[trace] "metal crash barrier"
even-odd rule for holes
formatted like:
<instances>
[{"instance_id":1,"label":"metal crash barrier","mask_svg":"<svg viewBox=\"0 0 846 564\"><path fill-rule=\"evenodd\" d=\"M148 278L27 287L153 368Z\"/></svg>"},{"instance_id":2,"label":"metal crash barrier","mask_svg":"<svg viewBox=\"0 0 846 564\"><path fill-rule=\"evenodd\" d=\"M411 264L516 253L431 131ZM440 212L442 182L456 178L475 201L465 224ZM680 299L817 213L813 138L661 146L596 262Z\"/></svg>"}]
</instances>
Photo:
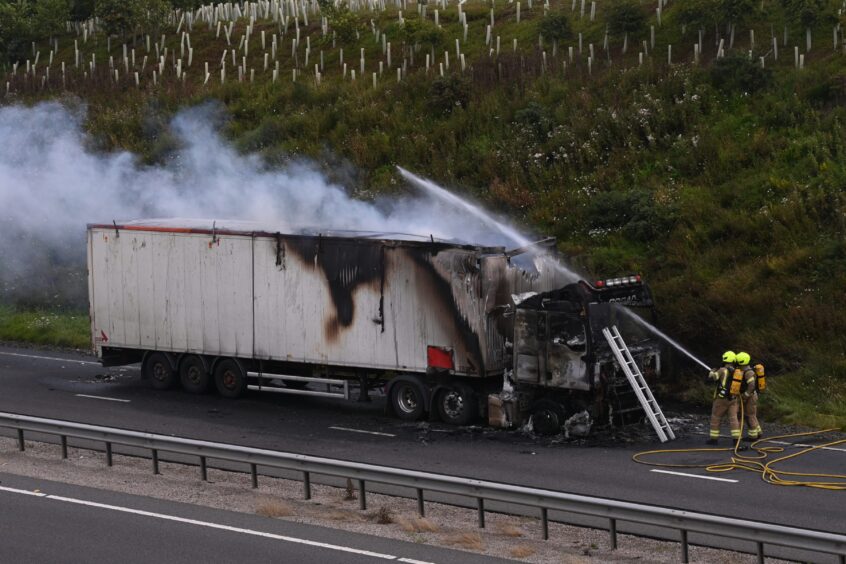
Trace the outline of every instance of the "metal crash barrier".
<instances>
[{"instance_id":1,"label":"metal crash barrier","mask_svg":"<svg viewBox=\"0 0 846 564\"><path fill-rule=\"evenodd\" d=\"M197 457L202 479L207 480L208 459L241 463L249 467L254 488L258 486L259 467L301 472L305 499L311 499L311 474L344 478L357 481L360 509L366 509L366 483L370 482L406 488L416 495L419 514L425 514L424 494L428 492L461 496L476 500L479 527L485 527L485 502L490 501L520 505L537 509L542 524L543 538L549 538L549 510L598 517L607 520L612 549L617 547L617 526L620 521L660 527L678 531L681 545L681 562L688 562L688 533L697 533L740 540L755 543L759 560L763 562L765 544L836 555L840 564L846 564L846 535L825 532L614 500L534 488L340 460L183 438L0 412L0 426L16 430L19 450L25 450L25 432L36 432L60 437L63 458L67 458L68 438L82 439L104 443L107 465L112 466L113 444L150 450L154 474L159 474L159 452L166 452Z\"/></svg>"}]
</instances>

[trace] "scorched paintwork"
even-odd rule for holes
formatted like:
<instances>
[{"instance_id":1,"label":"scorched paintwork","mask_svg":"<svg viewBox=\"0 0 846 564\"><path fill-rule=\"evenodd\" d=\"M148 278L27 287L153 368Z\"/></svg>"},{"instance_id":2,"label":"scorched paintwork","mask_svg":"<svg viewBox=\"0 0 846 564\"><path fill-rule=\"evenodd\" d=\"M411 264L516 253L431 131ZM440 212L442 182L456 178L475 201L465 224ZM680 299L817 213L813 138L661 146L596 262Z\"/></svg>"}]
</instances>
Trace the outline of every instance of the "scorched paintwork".
<instances>
[{"instance_id":1,"label":"scorched paintwork","mask_svg":"<svg viewBox=\"0 0 846 564\"><path fill-rule=\"evenodd\" d=\"M175 222L88 227L92 335L97 347L163 351L342 367L426 373L428 346L436 346L452 351L457 376L500 376L504 368L503 344L513 330L513 320L506 318L512 295L530 290L545 292L565 283L551 268L531 273L513 266L502 249L423 240L409 240L365 234L332 235L281 233L257 230L185 227Z\"/></svg>"}]
</instances>

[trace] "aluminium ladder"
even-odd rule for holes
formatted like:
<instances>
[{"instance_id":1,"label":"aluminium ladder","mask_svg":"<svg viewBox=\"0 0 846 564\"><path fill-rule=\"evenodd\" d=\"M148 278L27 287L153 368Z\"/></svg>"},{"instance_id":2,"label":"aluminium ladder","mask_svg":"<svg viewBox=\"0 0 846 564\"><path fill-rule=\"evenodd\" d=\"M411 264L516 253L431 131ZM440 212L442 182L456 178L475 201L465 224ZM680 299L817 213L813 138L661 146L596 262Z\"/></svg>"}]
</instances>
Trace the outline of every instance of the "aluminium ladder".
<instances>
[{"instance_id":1,"label":"aluminium ladder","mask_svg":"<svg viewBox=\"0 0 846 564\"><path fill-rule=\"evenodd\" d=\"M660 408L625 342L619 332L616 326L602 329L603 334L611 348L618 363L625 374L641 405L661 442L665 442L676 438L673 431Z\"/></svg>"}]
</instances>

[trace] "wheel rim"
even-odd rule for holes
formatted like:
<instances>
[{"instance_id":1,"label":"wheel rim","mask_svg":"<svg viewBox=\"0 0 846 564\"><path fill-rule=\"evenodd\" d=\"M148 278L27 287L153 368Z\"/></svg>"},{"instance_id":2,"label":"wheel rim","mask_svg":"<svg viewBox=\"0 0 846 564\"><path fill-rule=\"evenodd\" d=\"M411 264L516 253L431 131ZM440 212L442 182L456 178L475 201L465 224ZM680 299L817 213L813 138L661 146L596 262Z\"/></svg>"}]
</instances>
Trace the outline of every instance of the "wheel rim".
<instances>
[{"instance_id":1,"label":"wheel rim","mask_svg":"<svg viewBox=\"0 0 846 564\"><path fill-rule=\"evenodd\" d=\"M188 367L187 374L188 380L193 384L200 384L202 379L202 373L199 367L193 365Z\"/></svg>"},{"instance_id":2,"label":"wheel rim","mask_svg":"<svg viewBox=\"0 0 846 564\"><path fill-rule=\"evenodd\" d=\"M455 419L459 418L463 413L465 409L465 399L462 394L454 390L452 390L445 393L442 398L442 405L444 414L450 418Z\"/></svg>"},{"instance_id":3,"label":"wheel rim","mask_svg":"<svg viewBox=\"0 0 846 564\"><path fill-rule=\"evenodd\" d=\"M168 371L163 363L159 362L154 364L152 368L153 377L156 381L162 382L166 380L168 376Z\"/></svg>"},{"instance_id":4,"label":"wheel rim","mask_svg":"<svg viewBox=\"0 0 846 564\"><path fill-rule=\"evenodd\" d=\"M231 370L227 370L223 375L222 379L224 387L230 390L236 388L237 379L235 375Z\"/></svg>"},{"instance_id":5,"label":"wheel rim","mask_svg":"<svg viewBox=\"0 0 846 564\"><path fill-rule=\"evenodd\" d=\"M411 386L405 384L399 391L397 398L397 404L401 411L408 414L415 412L417 410L419 403L416 392Z\"/></svg>"}]
</instances>

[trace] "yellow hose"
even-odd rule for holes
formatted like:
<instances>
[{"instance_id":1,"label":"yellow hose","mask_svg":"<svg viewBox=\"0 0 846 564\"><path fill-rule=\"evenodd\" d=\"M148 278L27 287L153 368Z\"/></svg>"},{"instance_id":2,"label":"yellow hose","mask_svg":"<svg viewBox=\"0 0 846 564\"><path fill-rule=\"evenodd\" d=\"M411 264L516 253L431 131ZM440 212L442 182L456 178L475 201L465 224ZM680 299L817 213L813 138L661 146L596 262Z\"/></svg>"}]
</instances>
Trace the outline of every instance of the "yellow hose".
<instances>
[{"instance_id":1,"label":"yellow hose","mask_svg":"<svg viewBox=\"0 0 846 564\"><path fill-rule=\"evenodd\" d=\"M821 449L846 443L846 439L841 439L818 445L808 447L801 451L769 460L770 456L782 453L785 448L777 446L758 446L759 444L789 438L814 436L839 430L834 428L822 430L781 435L755 441L748 448L756 454L741 454L740 444L745 421L744 410L744 402L740 400L740 435L732 448L710 448L662 449L640 452L633 455L632 460L638 463L651 466L670 468L703 468L710 473L721 473L736 470L744 470L758 473L766 483L784 486L800 486L832 490L846 490L846 474L830 474L777 470L772 467L779 463L802 456ZM641 459L648 456L692 452L731 452L732 456L729 461L713 464L691 464L651 462ZM815 481L807 478L823 479L832 481Z\"/></svg>"}]
</instances>

